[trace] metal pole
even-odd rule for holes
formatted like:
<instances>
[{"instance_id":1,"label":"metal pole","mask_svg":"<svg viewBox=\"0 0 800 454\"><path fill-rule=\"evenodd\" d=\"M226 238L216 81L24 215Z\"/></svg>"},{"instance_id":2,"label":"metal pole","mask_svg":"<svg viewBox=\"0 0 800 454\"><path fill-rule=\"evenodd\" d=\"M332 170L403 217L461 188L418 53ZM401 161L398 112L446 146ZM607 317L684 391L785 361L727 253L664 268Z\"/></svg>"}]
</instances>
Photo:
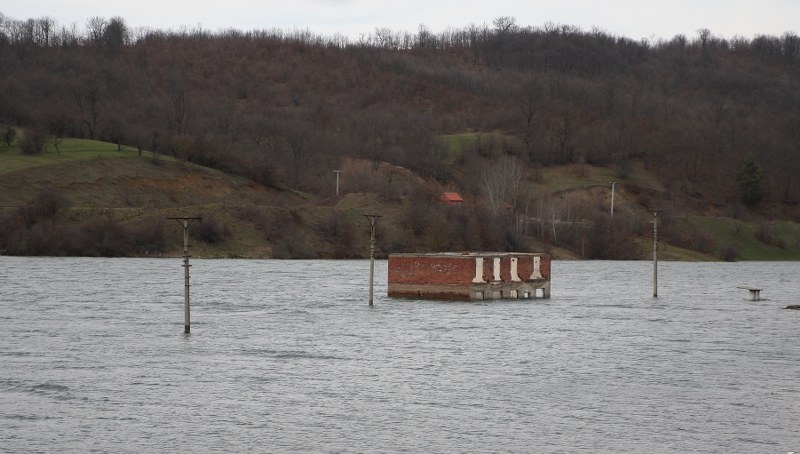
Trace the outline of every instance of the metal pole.
<instances>
[{"instance_id":1,"label":"metal pole","mask_svg":"<svg viewBox=\"0 0 800 454\"><path fill-rule=\"evenodd\" d=\"M652 210L654 217L653 222L654 228L654 232L653 236L654 240L653 247L653 297L657 299L657 254L658 256L657 217L660 210Z\"/></svg>"},{"instance_id":2,"label":"metal pole","mask_svg":"<svg viewBox=\"0 0 800 454\"><path fill-rule=\"evenodd\" d=\"M615 186L618 182L609 182L612 186L611 202L610 217L613 218L614 212L615 192Z\"/></svg>"},{"instance_id":3,"label":"metal pole","mask_svg":"<svg viewBox=\"0 0 800 454\"><path fill-rule=\"evenodd\" d=\"M374 275L374 262L375 240L376 224L381 215L365 215L368 219L370 223L370 269L369 292L368 302L369 306L373 307L373 297Z\"/></svg>"},{"instance_id":4,"label":"metal pole","mask_svg":"<svg viewBox=\"0 0 800 454\"><path fill-rule=\"evenodd\" d=\"M341 170L335 170L332 172L336 173L336 195L338 198L339 194L339 176L341 172Z\"/></svg>"}]
</instances>

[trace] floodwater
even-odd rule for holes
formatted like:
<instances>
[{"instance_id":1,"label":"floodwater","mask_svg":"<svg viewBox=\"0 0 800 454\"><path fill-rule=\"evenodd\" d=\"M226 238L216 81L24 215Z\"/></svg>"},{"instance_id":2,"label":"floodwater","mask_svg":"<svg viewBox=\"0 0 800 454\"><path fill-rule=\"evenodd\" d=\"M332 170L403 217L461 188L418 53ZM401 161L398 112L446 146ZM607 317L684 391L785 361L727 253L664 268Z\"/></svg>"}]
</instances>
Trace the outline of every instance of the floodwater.
<instances>
[{"instance_id":1,"label":"floodwater","mask_svg":"<svg viewBox=\"0 0 800 454\"><path fill-rule=\"evenodd\" d=\"M800 262L659 263L659 298L653 299L651 262L553 261L552 297L548 300L484 302L442 302L386 298L386 261L376 262L375 306L367 307L369 261L192 260L192 333L184 336L182 259L0 258L0 452L385 452L389 453L522 452L703 452L800 453L800 312L782 308L800 302ZM764 300L752 303L738 285L762 286Z\"/></svg>"}]
</instances>

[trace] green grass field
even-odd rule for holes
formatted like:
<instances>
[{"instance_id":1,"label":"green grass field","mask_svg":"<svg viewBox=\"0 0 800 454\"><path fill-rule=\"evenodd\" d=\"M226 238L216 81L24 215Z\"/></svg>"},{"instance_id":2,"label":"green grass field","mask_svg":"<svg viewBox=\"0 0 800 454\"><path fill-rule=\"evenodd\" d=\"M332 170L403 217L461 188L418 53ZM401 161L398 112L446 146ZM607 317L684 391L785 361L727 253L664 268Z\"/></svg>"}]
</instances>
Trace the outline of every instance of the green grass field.
<instances>
[{"instance_id":1,"label":"green grass field","mask_svg":"<svg viewBox=\"0 0 800 454\"><path fill-rule=\"evenodd\" d=\"M800 260L800 224L788 221L753 223L722 217L690 216L688 221L713 236L717 244L718 251L730 245L735 247L739 253L739 260L767 261L784 260ZM767 241L760 241L759 236Z\"/></svg>"},{"instance_id":2,"label":"green grass field","mask_svg":"<svg viewBox=\"0 0 800 454\"><path fill-rule=\"evenodd\" d=\"M117 151L117 145L106 142L84 139L62 139L60 147L60 153L57 153L52 141L48 142L43 152L38 155L22 155L17 141L9 146L4 144L0 145L0 174L37 166L41 166L79 160L116 157L138 157L139 153L135 148L123 147L121 151ZM142 151L142 158L152 158L154 154L148 151ZM159 155L159 159L174 160L173 158Z\"/></svg>"},{"instance_id":3,"label":"green grass field","mask_svg":"<svg viewBox=\"0 0 800 454\"><path fill-rule=\"evenodd\" d=\"M471 148L486 147L493 147L503 142L503 134L493 132L487 133L473 132L471 133L465 133L441 135L436 138L438 142L444 146L449 154L449 163L455 162L460 159L464 151Z\"/></svg>"}]
</instances>

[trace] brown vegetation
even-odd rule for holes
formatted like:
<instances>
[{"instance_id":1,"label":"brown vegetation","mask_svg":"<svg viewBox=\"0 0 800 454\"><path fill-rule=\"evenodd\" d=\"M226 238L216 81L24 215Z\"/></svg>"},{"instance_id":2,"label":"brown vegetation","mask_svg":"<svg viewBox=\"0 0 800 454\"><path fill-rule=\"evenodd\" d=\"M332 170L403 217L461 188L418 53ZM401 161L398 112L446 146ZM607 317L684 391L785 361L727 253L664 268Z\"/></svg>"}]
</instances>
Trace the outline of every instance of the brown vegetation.
<instances>
[{"instance_id":1,"label":"brown vegetation","mask_svg":"<svg viewBox=\"0 0 800 454\"><path fill-rule=\"evenodd\" d=\"M792 34L726 39L702 29L694 39L679 35L668 41L640 42L594 30L587 32L568 26L521 27L511 18L497 18L493 27L475 26L434 34L423 27L415 35L382 29L356 43L299 32L263 31L239 32L129 30L122 18L91 18L83 33L45 18L20 21L0 16L0 122L26 128L23 152L38 153L46 136L56 147L61 137L96 138L172 156L245 177L270 187L329 197L337 169L347 169L342 191L378 193L384 201L405 204L406 219L384 244L386 251L417 245L431 249L524 249L531 236L552 245L569 247L585 257L628 258L636 254L623 241L648 223L641 212L620 210L612 220L605 212L607 194L547 194L537 190L543 166L573 165L576 178L584 178L587 164L614 167L623 182L637 162L667 183L664 192L641 191L639 203L647 206L668 205L677 211L699 206L733 210L759 209L756 202L743 209L736 180L748 156L763 174L758 201L797 218L800 128L800 38ZM464 132L493 132L499 137L454 149L436 138ZM445 187L456 188L470 200L462 208L440 209L435 191ZM677 244L712 251L714 239L671 232L667 223L664 233ZM303 242L276 242L275 256L296 257L315 255ZM302 220L291 210L281 213L280 229L263 222L266 233L278 237ZM319 236L342 235L343 225L333 216L317 227ZM201 233L210 241L225 241L225 228L216 224ZM139 249L163 247L156 232L147 231ZM39 218L28 225L29 234L56 227ZM345 256L350 241L343 235L341 246L330 255ZM140 185L155 184L158 180L139 175ZM63 245L54 250L77 251L83 246ZM26 222L23 213L3 225ZM147 205L132 194L130 205ZM192 198L184 193L175 204Z\"/></svg>"}]
</instances>

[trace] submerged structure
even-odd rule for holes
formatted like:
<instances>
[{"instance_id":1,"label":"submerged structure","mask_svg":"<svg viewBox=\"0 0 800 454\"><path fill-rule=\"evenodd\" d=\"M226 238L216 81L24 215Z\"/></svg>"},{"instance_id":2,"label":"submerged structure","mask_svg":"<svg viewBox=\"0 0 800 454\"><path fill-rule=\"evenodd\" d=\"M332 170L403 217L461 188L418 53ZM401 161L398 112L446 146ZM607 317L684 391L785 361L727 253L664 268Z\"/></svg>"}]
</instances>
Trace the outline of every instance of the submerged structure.
<instances>
[{"instance_id":1,"label":"submerged structure","mask_svg":"<svg viewBox=\"0 0 800 454\"><path fill-rule=\"evenodd\" d=\"M551 257L547 254L539 253L512 253L466 252L464 253L422 253L390 254L388 260L388 296L393 297L401 297L435 299L470 300L519 299L550 298Z\"/></svg>"}]
</instances>

